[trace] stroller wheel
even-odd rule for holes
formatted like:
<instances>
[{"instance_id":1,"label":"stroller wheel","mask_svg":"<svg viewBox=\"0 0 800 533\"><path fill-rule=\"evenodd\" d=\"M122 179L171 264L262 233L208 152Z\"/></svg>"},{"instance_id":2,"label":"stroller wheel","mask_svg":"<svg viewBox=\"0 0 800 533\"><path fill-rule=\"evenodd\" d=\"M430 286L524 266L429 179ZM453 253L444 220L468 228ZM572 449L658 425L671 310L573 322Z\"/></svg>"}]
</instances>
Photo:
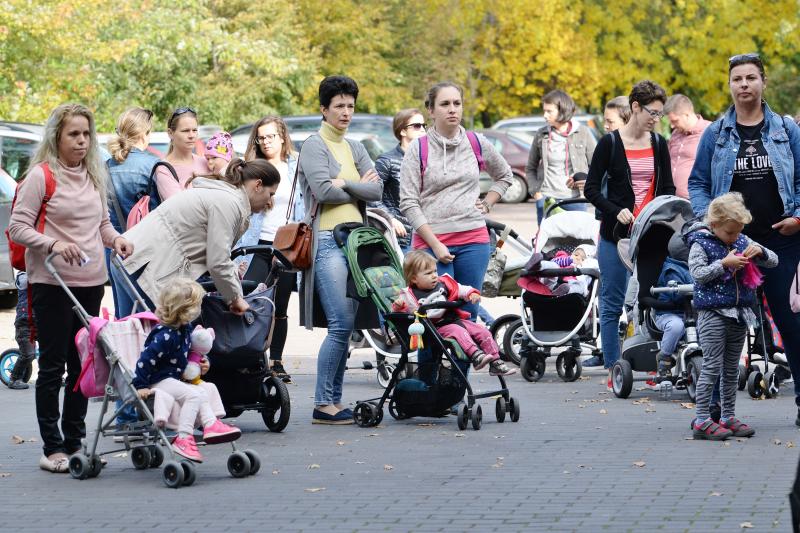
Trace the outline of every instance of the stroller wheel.
<instances>
[{"instance_id":1,"label":"stroller wheel","mask_svg":"<svg viewBox=\"0 0 800 533\"><path fill-rule=\"evenodd\" d=\"M470 413L465 402L459 405L457 413L457 422L459 430L466 430L470 416Z\"/></svg>"},{"instance_id":2,"label":"stroller wheel","mask_svg":"<svg viewBox=\"0 0 800 533\"><path fill-rule=\"evenodd\" d=\"M630 395L633 384L633 378L632 369L628 360L621 359L616 362L612 368L612 388L616 397L625 399Z\"/></svg>"},{"instance_id":3,"label":"stroller wheel","mask_svg":"<svg viewBox=\"0 0 800 533\"><path fill-rule=\"evenodd\" d=\"M180 463L171 459L164 466L162 470L162 478L166 486L170 488L178 488L183 484L184 478L184 470Z\"/></svg>"},{"instance_id":4,"label":"stroller wheel","mask_svg":"<svg viewBox=\"0 0 800 533\"><path fill-rule=\"evenodd\" d=\"M562 380L566 382L574 382L579 378L582 372L582 366L580 360L573 351L565 351L557 356L556 365L557 373Z\"/></svg>"},{"instance_id":5,"label":"stroller wheel","mask_svg":"<svg viewBox=\"0 0 800 533\"><path fill-rule=\"evenodd\" d=\"M523 378L530 382L536 382L541 379L545 372L545 360L543 357L533 353L531 356L522 358L520 366L520 371Z\"/></svg>"},{"instance_id":6,"label":"stroller wheel","mask_svg":"<svg viewBox=\"0 0 800 533\"><path fill-rule=\"evenodd\" d=\"M267 427L272 432L280 432L284 430L288 423L290 417L291 405L288 389L283 381L273 376L271 376L264 381L262 385L262 401L264 405L261 411L263 421Z\"/></svg>"},{"instance_id":7,"label":"stroller wheel","mask_svg":"<svg viewBox=\"0 0 800 533\"><path fill-rule=\"evenodd\" d=\"M383 411L381 407L379 407L379 403L377 401L368 402L370 403L373 419L373 425L378 426L383 419Z\"/></svg>"},{"instance_id":8,"label":"stroller wheel","mask_svg":"<svg viewBox=\"0 0 800 533\"><path fill-rule=\"evenodd\" d=\"M515 322L521 318L517 315L513 314L507 314L496 318L489 329L491 334L499 348L499 353L502 360L506 361L510 361L510 358L505 354L504 340L505 334L508 328Z\"/></svg>"},{"instance_id":9,"label":"stroller wheel","mask_svg":"<svg viewBox=\"0 0 800 533\"><path fill-rule=\"evenodd\" d=\"M191 486L196 480L196 469L194 464L190 461L186 460L182 460L180 464L183 470L183 479L182 486Z\"/></svg>"},{"instance_id":10,"label":"stroller wheel","mask_svg":"<svg viewBox=\"0 0 800 533\"><path fill-rule=\"evenodd\" d=\"M151 458L149 466L151 468L158 468L163 462L165 457L163 451L159 445L153 445L149 447Z\"/></svg>"},{"instance_id":11,"label":"stroller wheel","mask_svg":"<svg viewBox=\"0 0 800 533\"><path fill-rule=\"evenodd\" d=\"M398 406L394 399L389 400L388 408L389 412L392 417L397 420L403 420L409 418Z\"/></svg>"},{"instance_id":12,"label":"stroller wheel","mask_svg":"<svg viewBox=\"0 0 800 533\"><path fill-rule=\"evenodd\" d=\"M379 362L377 366L377 379L380 386L384 389L388 387L392 375L395 369L395 366L389 363L383 362Z\"/></svg>"},{"instance_id":13,"label":"stroller wheel","mask_svg":"<svg viewBox=\"0 0 800 533\"><path fill-rule=\"evenodd\" d=\"M502 396L497 398L496 403L495 409L496 419L498 423L503 423L506 417L506 413L508 409L508 403Z\"/></svg>"},{"instance_id":14,"label":"stroller wheel","mask_svg":"<svg viewBox=\"0 0 800 533\"><path fill-rule=\"evenodd\" d=\"M691 401L695 403L696 397L696 387L699 380L702 368L702 356L695 356L690 358L689 362L687 364L687 374L686 389Z\"/></svg>"},{"instance_id":15,"label":"stroller wheel","mask_svg":"<svg viewBox=\"0 0 800 533\"><path fill-rule=\"evenodd\" d=\"M80 452L70 457L68 467L69 465L69 472L74 479L82 480L90 477L90 467L88 458Z\"/></svg>"},{"instance_id":16,"label":"stroller wheel","mask_svg":"<svg viewBox=\"0 0 800 533\"><path fill-rule=\"evenodd\" d=\"M742 392L747 386L747 368L741 363L738 368L738 380L737 389Z\"/></svg>"},{"instance_id":17,"label":"stroller wheel","mask_svg":"<svg viewBox=\"0 0 800 533\"><path fill-rule=\"evenodd\" d=\"M373 408L371 404L364 402L358 402L353 410L353 417L354 421L358 426L363 428L370 427L377 425L374 421Z\"/></svg>"},{"instance_id":18,"label":"stroller wheel","mask_svg":"<svg viewBox=\"0 0 800 533\"><path fill-rule=\"evenodd\" d=\"M0 354L0 381L7 386L11 383L11 374L14 367L19 356L19 350L11 348L6 350Z\"/></svg>"},{"instance_id":19,"label":"stroller wheel","mask_svg":"<svg viewBox=\"0 0 800 533\"><path fill-rule=\"evenodd\" d=\"M777 381L773 370L768 370L764 375L764 393L766 398L772 398L777 396L779 391L779 385Z\"/></svg>"},{"instance_id":20,"label":"stroller wheel","mask_svg":"<svg viewBox=\"0 0 800 533\"><path fill-rule=\"evenodd\" d=\"M103 466L100 456L94 454L89 460L89 473L88 477L93 478L97 477L101 473Z\"/></svg>"},{"instance_id":21,"label":"stroller wheel","mask_svg":"<svg viewBox=\"0 0 800 533\"><path fill-rule=\"evenodd\" d=\"M515 423L519 421L520 415L520 407L519 400L514 397L509 397L508 407L511 421Z\"/></svg>"},{"instance_id":22,"label":"stroller wheel","mask_svg":"<svg viewBox=\"0 0 800 533\"><path fill-rule=\"evenodd\" d=\"M249 449L244 451L250 461L250 470L249 475L255 475L260 470L261 464L260 456L256 452Z\"/></svg>"},{"instance_id":23,"label":"stroller wheel","mask_svg":"<svg viewBox=\"0 0 800 533\"><path fill-rule=\"evenodd\" d=\"M476 404L473 409L471 413L471 420L472 426L475 431L480 430L482 423L482 409L480 405Z\"/></svg>"},{"instance_id":24,"label":"stroller wheel","mask_svg":"<svg viewBox=\"0 0 800 533\"><path fill-rule=\"evenodd\" d=\"M759 371L752 371L748 377L747 388L749 393L752 398L757 399L761 398L764 394L765 390L764 375Z\"/></svg>"},{"instance_id":25,"label":"stroller wheel","mask_svg":"<svg viewBox=\"0 0 800 533\"><path fill-rule=\"evenodd\" d=\"M133 465L135 469L141 470L149 468L151 463L151 454L149 449L145 446L140 446L132 449L131 452L131 460Z\"/></svg>"},{"instance_id":26,"label":"stroller wheel","mask_svg":"<svg viewBox=\"0 0 800 533\"><path fill-rule=\"evenodd\" d=\"M227 467L230 474L235 478L242 478L247 476L250 474L251 468L250 460L244 452L236 451L230 455L227 461Z\"/></svg>"},{"instance_id":27,"label":"stroller wheel","mask_svg":"<svg viewBox=\"0 0 800 533\"><path fill-rule=\"evenodd\" d=\"M525 348L524 343L528 342L522 323L522 319L518 319L507 325L503 337L501 354L504 360L511 362L517 365L521 365L521 360L525 358L520 354Z\"/></svg>"}]
</instances>

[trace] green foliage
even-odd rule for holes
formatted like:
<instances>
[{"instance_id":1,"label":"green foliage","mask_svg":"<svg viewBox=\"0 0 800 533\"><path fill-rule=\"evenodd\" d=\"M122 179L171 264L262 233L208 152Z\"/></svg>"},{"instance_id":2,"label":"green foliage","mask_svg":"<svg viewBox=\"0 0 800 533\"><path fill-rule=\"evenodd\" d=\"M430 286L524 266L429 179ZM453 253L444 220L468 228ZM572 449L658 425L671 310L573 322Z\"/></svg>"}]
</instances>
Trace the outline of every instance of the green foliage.
<instances>
[{"instance_id":1,"label":"green foliage","mask_svg":"<svg viewBox=\"0 0 800 533\"><path fill-rule=\"evenodd\" d=\"M348 74L360 83L359 111L391 114L403 107L421 107L427 87L440 80L453 80L465 86L466 121L490 123L502 117L540 112L540 96L556 87L564 89L586 110L599 110L607 99L628 92L632 84L646 77L692 98L701 112L714 116L729 105L726 58L736 53L759 51L766 60L769 79L766 97L777 111L798 113L800 55L799 0L655 0L643 3L637 0L333 0L124 0L116 3L97 0L0 0L0 118L42 122L54 106L69 100L84 102L95 110L101 131L112 131L117 115L132 104L152 108L162 125L174 106L193 105L203 121L231 128L268 113L289 114L317 112L317 83L328 74Z\"/></svg>"}]
</instances>

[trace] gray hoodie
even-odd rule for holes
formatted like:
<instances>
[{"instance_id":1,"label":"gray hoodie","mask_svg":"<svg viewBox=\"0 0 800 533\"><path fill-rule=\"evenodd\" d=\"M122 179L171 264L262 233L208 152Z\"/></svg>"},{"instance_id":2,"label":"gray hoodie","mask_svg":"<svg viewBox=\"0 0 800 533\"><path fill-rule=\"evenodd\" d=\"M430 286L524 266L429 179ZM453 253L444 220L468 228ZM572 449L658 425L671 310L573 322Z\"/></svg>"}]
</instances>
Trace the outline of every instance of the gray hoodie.
<instances>
[{"instance_id":1,"label":"gray hoodie","mask_svg":"<svg viewBox=\"0 0 800 533\"><path fill-rule=\"evenodd\" d=\"M459 133L452 139L446 139L433 129L427 131L428 157L424 180L421 176L419 142L412 142L405 153L400 172L400 209L415 229L427 223L435 234L440 234L477 229L485 225L484 215L474 206L480 194L478 161L463 128L459 126ZM495 180L490 190L502 195L512 183L512 172L507 162L484 136L477 134L488 174Z\"/></svg>"}]
</instances>

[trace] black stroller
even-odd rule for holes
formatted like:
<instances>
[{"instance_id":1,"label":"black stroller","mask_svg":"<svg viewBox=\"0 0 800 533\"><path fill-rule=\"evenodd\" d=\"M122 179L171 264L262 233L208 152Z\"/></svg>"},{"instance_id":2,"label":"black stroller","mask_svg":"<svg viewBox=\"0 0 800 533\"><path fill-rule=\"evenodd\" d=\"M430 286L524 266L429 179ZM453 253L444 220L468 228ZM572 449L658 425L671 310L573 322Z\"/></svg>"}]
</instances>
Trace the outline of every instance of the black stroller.
<instances>
[{"instance_id":1,"label":"black stroller","mask_svg":"<svg viewBox=\"0 0 800 533\"><path fill-rule=\"evenodd\" d=\"M451 309L461 306L464 302L447 302L421 306L415 314L391 313L391 304L405 285L399 260L395 251L378 230L358 224L341 224L334 229L334 238L346 255L351 276L348 285L349 294L362 301L373 303L385 321L386 334L396 338L402 348L400 358L381 397L357 402L353 412L354 420L361 427L376 426L383 420L383 405L388 402L389 413L398 420L414 417L441 417L449 414L450 408L466 397L466 401L458 407L457 420L459 429L464 430L470 422L475 430L479 430L482 423L482 410L475 400L497 396L495 411L497 422L504 422L507 412L513 422L517 422L520 414L519 401L510 396L503 376L498 376L501 389L475 395L467 378L469 362L458 344L442 338L425 313L431 309ZM422 348L417 351L417 365L409 364L410 344L409 326L417 319L423 325Z\"/></svg>"}]
</instances>

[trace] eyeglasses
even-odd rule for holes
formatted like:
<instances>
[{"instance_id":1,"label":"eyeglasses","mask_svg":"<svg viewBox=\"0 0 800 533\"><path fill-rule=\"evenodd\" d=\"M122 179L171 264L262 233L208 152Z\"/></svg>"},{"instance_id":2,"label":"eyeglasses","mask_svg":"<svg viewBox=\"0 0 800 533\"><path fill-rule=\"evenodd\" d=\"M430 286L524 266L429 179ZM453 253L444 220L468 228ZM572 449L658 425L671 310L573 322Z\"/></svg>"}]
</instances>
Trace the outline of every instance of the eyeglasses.
<instances>
[{"instance_id":1,"label":"eyeglasses","mask_svg":"<svg viewBox=\"0 0 800 533\"><path fill-rule=\"evenodd\" d=\"M276 140L274 139L280 138L280 134L267 134L263 136L257 136L256 139L256 143L259 144L263 144L267 141L271 143L272 142Z\"/></svg>"},{"instance_id":2,"label":"eyeglasses","mask_svg":"<svg viewBox=\"0 0 800 533\"><path fill-rule=\"evenodd\" d=\"M760 54L756 53L747 53L743 54L739 54L729 57L729 64L731 65L735 63L738 63L754 61L761 62Z\"/></svg>"},{"instance_id":3,"label":"eyeglasses","mask_svg":"<svg viewBox=\"0 0 800 533\"><path fill-rule=\"evenodd\" d=\"M413 128L414 129L418 131L420 130L424 130L426 126L425 125L424 123L411 123L406 125L403 129Z\"/></svg>"},{"instance_id":4,"label":"eyeglasses","mask_svg":"<svg viewBox=\"0 0 800 533\"><path fill-rule=\"evenodd\" d=\"M647 112L652 118L659 119L663 117L664 115L663 111L658 111L649 109L646 105L641 105L641 108Z\"/></svg>"},{"instance_id":5,"label":"eyeglasses","mask_svg":"<svg viewBox=\"0 0 800 533\"><path fill-rule=\"evenodd\" d=\"M196 115L196 113L194 109L190 107L180 107L175 110L171 116L169 123L171 123L176 117L186 113L191 113Z\"/></svg>"}]
</instances>

